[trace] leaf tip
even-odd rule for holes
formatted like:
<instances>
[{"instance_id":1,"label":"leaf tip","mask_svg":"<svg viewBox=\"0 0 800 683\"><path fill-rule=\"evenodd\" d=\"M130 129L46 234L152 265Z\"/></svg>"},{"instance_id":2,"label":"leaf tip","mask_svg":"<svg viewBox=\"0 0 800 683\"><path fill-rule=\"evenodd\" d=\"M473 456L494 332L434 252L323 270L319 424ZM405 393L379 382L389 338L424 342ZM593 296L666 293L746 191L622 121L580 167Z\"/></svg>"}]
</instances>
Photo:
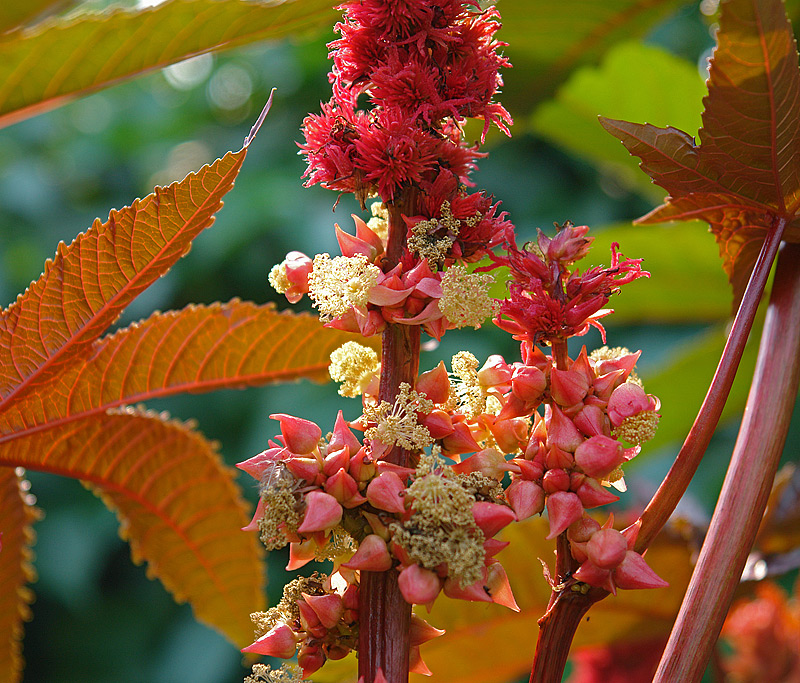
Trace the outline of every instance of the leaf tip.
<instances>
[{"instance_id":1,"label":"leaf tip","mask_svg":"<svg viewBox=\"0 0 800 683\"><path fill-rule=\"evenodd\" d=\"M272 105L274 93L277 88L273 87L270 92L268 99L257 120L246 137L243 144L243 148L247 149L259 131Z\"/></svg>"}]
</instances>

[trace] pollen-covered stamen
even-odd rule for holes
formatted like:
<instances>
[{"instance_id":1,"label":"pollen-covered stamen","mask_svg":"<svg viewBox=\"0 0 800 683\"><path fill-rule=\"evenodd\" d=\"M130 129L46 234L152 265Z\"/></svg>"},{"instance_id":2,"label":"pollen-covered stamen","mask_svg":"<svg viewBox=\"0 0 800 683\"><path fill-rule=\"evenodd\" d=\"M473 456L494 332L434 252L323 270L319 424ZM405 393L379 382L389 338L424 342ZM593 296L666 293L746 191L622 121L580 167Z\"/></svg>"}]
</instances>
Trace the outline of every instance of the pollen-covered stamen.
<instances>
[{"instance_id":1,"label":"pollen-covered stamen","mask_svg":"<svg viewBox=\"0 0 800 683\"><path fill-rule=\"evenodd\" d=\"M288 290L292 283L289 280L287 276L285 262L281 262L273 266L268 276L268 280L270 284L279 294L283 294Z\"/></svg>"},{"instance_id":2,"label":"pollen-covered stamen","mask_svg":"<svg viewBox=\"0 0 800 683\"><path fill-rule=\"evenodd\" d=\"M282 462L275 462L265 471L261 486L261 497L264 502L264 514L257 522L261 540L264 544L267 550L275 550L284 547L288 542L287 533L295 533L300 523L299 502L295 494L297 482L291 473Z\"/></svg>"},{"instance_id":3,"label":"pollen-covered stamen","mask_svg":"<svg viewBox=\"0 0 800 683\"><path fill-rule=\"evenodd\" d=\"M370 264L364 254L358 254L352 257L339 256L332 259L328 253L316 255L313 262L313 270L308 279L309 293L320 313L320 318L326 322L348 313L351 307L366 307L370 290L374 287L381 272L377 266Z\"/></svg>"},{"instance_id":4,"label":"pollen-covered stamen","mask_svg":"<svg viewBox=\"0 0 800 683\"><path fill-rule=\"evenodd\" d=\"M341 561L350 557L357 549L357 544L355 540L348 531L340 525L333 528L328 538L323 546L316 549L314 554L316 561L337 560Z\"/></svg>"},{"instance_id":5,"label":"pollen-covered stamen","mask_svg":"<svg viewBox=\"0 0 800 683\"><path fill-rule=\"evenodd\" d=\"M255 627L255 637L258 638L262 636L279 623L285 623L293 627L299 628L300 622L300 613L297 603L302 597L303 593L310 595L322 595L326 593L324 586L325 576L316 572L307 577L298 577L284 586L282 597L278 604L264 612L257 612L250 615Z\"/></svg>"},{"instance_id":6,"label":"pollen-covered stamen","mask_svg":"<svg viewBox=\"0 0 800 683\"><path fill-rule=\"evenodd\" d=\"M373 349L361 345L355 342L347 342L331 354L331 363L329 367L329 374L334 381L342 382L339 392L340 396L355 397L362 394L364 390L379 371L380 365L377 353Z\"/></svg>"},{"instance_id":7,"label":"pollen-covered stamen","mask_svg":"<svg viewBox=\"0 0 800 683\"><path fill-rule=\"evenodd\" d=\"M634 445L640 445L650 440L654 437L660 416L656 412L651 410L646 410L638 413L624 419L614 432L618 438Z\"/></svg>"},{"instance_id":8,"label":"pollen-covered stamen","mask_svg":"<svg viewBox=\"0 0 800 683\"><path fill-rule=\"evenodd\" d=\"M372 216L367 223L367 226L379 237L385 242L388 240L388 209L382 201L378 200L371 204L370 209Z\"/></svg>"},{"instance_id":9,"label":"pollen-covered stamen","mask_svg":"<svg viewBox=\"0 0 800 683\"><path fill-rule=\"evenodd\" d=\"M453 356L451 361L452 373L454 377L451 381L451 386L456 396L459 408L468 418L473 418L487 411L487 397L478 377L479 362L474 355L466 351L461 351Z\"/></svg>"},{"instance_id":10,"label":"pollen-covered stamen","mask_svg":"<svg viewBox=\"0 0 800 683\"><path fill-rule=\"evenodd\" d=\"M378 441L387 446L397 445L406 450L420 450L432 444L433 440L428 429L418 422L416 413L430 413L435 405L424 395L410 389L409 383L401 383L398 394L393 405L383 400L378 406L364 405L364 417L366 422L375 422L376 426L368 428L364 434L365 438Z\"/></svg>"},{"instance_id":11,"label":"pollen-covered stamen","mask_svg":"<svg viewBox=\"0 0 800 683\"><path fill-rule=\"evenodd\" d=\"M447 466L433 471L429 457L425 462L424 470L430 472L417 478L406 491L406 496L412 500L412 514L408 520L391 526L394 541L408 553L410 559L427 569L434 570L443 564L447 566L447 576L456 580L463 588L481 580L485 560L484 535L478 527L472 513L472 507L476 500L462 485L459 477L455 476Z\"/></svg>"},{"instance_id":12,"label":"pollen-covered stamen","mask_svg":"<svg viewBox=\"0 0 800 683\"><path fill-rule=\"evenodd\" d=\"M296 664L285 664L277 669L273 669L268 665L257 663L252 666L252 674L245 677L243 683L311 683L307 679L303 678L301 670Z\"/></svg>"},{"instance_id":13,"label":"pollen-covered stamen","mask_svg":"<svg viewBox=\"0 0 800 683\"><path fill-rule=\"evenodd\" d=\"M489 296L489 289L494 283L494 276L488 273L469 273L465 266L456 264L447 269L441 281L442 295L438 304L440 310L451 323L457 328L469 326L477 329L489 318L497 314L500 308L500 303Z\"/></svg>"}]
</instances>

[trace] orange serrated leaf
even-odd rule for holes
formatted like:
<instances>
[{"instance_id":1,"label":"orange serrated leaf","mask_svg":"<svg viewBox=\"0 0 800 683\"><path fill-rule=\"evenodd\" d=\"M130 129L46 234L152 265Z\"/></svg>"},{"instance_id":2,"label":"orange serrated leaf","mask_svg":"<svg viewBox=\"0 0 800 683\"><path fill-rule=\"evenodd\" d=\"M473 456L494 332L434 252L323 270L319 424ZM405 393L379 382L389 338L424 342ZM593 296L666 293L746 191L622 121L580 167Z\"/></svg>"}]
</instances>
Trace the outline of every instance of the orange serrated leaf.
<instances>
[{"instance_id":1,"label":"orange serrated leaf","mask_svg":"<svg viewBox=\"0 0 800 683\"><path fill-rule=\"evenodd\" d=\"M710 64L708 87L699 145L686 133L679 130L600 118L603 126L621 140L630 153L641 158L641 168L670 193L664 204L639 222L701 218L708 221L718 243L724 268L734 289L734 303L738 305L763 242L780 219L788 224L782 239L800 242L800 230L793 222L800 208L800 70L794 35L781 0L729 0L722 5L718 43Z\"/></svg>"},{"instance_id":2,"label":"orange serrated leaf","mask_svg":"<svg viewBox=\"0 0 800 683\"><path fill-rule=\"evenodd\" d=\"M30 30L9 32L0 43L0 127L7 126L123 80L212 50L232 48L261 40L281 38L329 28L336 19L335 2L320 0L254 2L246 0L168 0L155 6L132 8L113 8L101 13L85 12L43 22Z\"/></svg>"},{"instance_id":3,"label":"orange serrated leaf","mask_svg":"<svg viewBox=\"0 0 800 683\"><path fill-rule=\"evenodd\" d=\"M2 549L0 553L0 650L0 679L9 683L15 683L21 679L23 661L21 653L22 624L31 618L29 605L33 600L33 593L27 585L35 580L36 574L30 563L32 556L31 547L35 539L32 524L38 517L38 511L26 501L27 494L21 487L21 477L11 468L0 468L0 531L2 535Z\"/></svg>"},{"instance_id":4,"label":"orange serrated leaf","mask_svg":"<svg viewBox=\"0 0 800 683\"><path fill-rule=\"evenodd\" d=\"M221 208L223 195L231 189L247 152L244 148L222 158L166 188L156 188L155 192L119 211L112 211L107 222L102 224L97 220L87 232L78 236L68 248L60 243L55 259L46 263L43 275L0 315L0 394L4 397L0 407L52 376L71 359L89 350L89 346L118 316L131 300L166 272L190 247L192 239L214 221L213 215Z\"/></svg>"},{"instance_id":5,"label":"orange serrated leaf","mask_svg":"<svg viewBox=\"0 0 800 683\"><path fill-rule=\"evenodd\" d=\"M261 305L235 300L228 303L205 306L190 306L180 311L160 313L96 342L89 360L70 364L48 383L38 386L0 412L0 444L77 419L101 413L110 408L173 394L255 386L304 378L320 381L328 380L327 369L331 352L346 342L353 340L376 344L353 334L323 327L317 318L307 314L278 313L271 304Z\"/></svg>"},{"instance_id":6,"label":"orange serrated leaf","mask_svg":"<svg viewBox=\"0 0 800 683\"><path fill-rule=\"evenodd\" d=\"M95 416L15 440L0 449L0 464L26 467L78 478L98 493L121 518L121 533L130 543L135 562L148 561L148 575L159 578L177 600L190 602L198 618L216 627L241 646L252 640L252 626L248 615L262 604L262 551L253 535L239 531L250 519L233 480L233 471L222 463L212 445L198 433L175 421L165 421L154 415L129 409Z\"/></svg>"}]
</instances>

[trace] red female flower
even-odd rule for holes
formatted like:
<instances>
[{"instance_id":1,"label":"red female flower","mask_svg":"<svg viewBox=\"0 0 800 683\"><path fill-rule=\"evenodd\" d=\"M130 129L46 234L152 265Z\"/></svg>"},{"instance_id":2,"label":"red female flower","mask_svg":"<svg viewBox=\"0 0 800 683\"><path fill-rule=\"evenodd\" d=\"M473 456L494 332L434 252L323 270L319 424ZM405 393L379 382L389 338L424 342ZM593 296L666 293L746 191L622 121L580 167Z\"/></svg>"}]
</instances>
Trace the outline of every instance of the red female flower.
<instances>
[{"instance_id":1,"label":"red female flower","mask_svg":"<svg viewBox=\"0 0 800 683\"><path fill-rule=\"evenodd\" d=\"M612 258L610 267L594 267L583 273L568 270L569 264L584 256L592 238L584 238L588 230L586 226L576 227L568 223L558 228L560 233L552 240L541 234L536 244L528 243L521 250L517 247L513 232L507 231L507 255L491 256L495 264L508 266L513 279L509 284L509 297L501 302L500 312L495 321L498 326L514 335L516 339L533 343L547 343L585 334L591 325L599 329L605 341L605 330L598 321L612 311L604 308L612 294L617 293L622 285L649 274L641 269L641 259L623 259L618 252L618 244L612 244Z\"/></svg>"}]
</instances>

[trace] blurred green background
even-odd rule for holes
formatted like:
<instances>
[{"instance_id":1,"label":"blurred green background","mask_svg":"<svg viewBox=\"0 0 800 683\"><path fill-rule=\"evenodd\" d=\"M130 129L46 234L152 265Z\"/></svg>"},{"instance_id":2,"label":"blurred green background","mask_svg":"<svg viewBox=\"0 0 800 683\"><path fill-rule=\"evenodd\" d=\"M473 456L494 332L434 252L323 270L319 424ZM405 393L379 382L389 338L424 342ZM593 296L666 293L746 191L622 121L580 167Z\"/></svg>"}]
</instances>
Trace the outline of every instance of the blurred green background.
<instances>
[{"instance_id":1,"label":"blurred green background","mask_svg":"<svg viewBox=\"0 0 800 683\"><path fill-rule=\"evenodd\" d=\"M0 301L10 303L39 273L60 239L67 243L114 207L119 208L240 146L273 86L278 88L274 105L214 226L197 239L190 254L132 304L119 324L192 302L208 303L235 297L286 306L267 285L267 272L288 250L337 253L332 224L349 229L357 207L350 197L341 198L318 187L302 189L303 162L296 148L302 118L329 97L327 48L332 33L295 41L273 42L196 58L74 102L52 112L0 131ZM633 284L613 303L619 315L608 319L609 344L644 350L640 366L648 390L661 394L666 433L630 466L628 504L641 504L666 472L705 388L723 340L730 298L713 239L698 225L670 228L630 228L630 221L652 209L662 195L596 122L597 114L686 128L693 134L698 127L706 62L713 44L714 2L678 4L637 42L626 42L608 53L600 65L576 71L553 98L542 97L534 108L526 98L525 45L516 72L508 72L508 105L517 120L512 140L492 135L489 155L473 179L503 202L523 241L558 220L597 226L598 248L589 258L594 266L607 260L607 243L619 237L626 256L644 256L654 278ZM76 481L30 472L31 488L46 516L37 526L35 603L25 639L26 683L165 683L234 683L246 675L238 652L227 641L193 619L189 606L176 606L161 585L131 563L128 546L118 538L115 516ZM359 403L338 397L335 385L299 384L157 400L147 405L183 419L197 418L201 432L220 442L224 459L232 464L263 450L276 428L267 415L284 411L331 425L340 406L348 419L359 414ZM683 510L700 525L710 514L735 437L739 419L734 414L719 430ZM519 352L506 335L489 326L483 330L449 332L442 345L423 354L424 369L466 347L480 359L498 351L513 361ZM283 554L270 557L269 600L274 604L286 579ZM800 431L794 420L785 457L796 460ZM514 59L514 41L527 39L508 25L509 55ZM256 499L251 479L240 478L247 497ZM591 349L602 342L594 332L583 339ZM749 378L739 384L739 408Z\"/></svg>"}]
</instances>

